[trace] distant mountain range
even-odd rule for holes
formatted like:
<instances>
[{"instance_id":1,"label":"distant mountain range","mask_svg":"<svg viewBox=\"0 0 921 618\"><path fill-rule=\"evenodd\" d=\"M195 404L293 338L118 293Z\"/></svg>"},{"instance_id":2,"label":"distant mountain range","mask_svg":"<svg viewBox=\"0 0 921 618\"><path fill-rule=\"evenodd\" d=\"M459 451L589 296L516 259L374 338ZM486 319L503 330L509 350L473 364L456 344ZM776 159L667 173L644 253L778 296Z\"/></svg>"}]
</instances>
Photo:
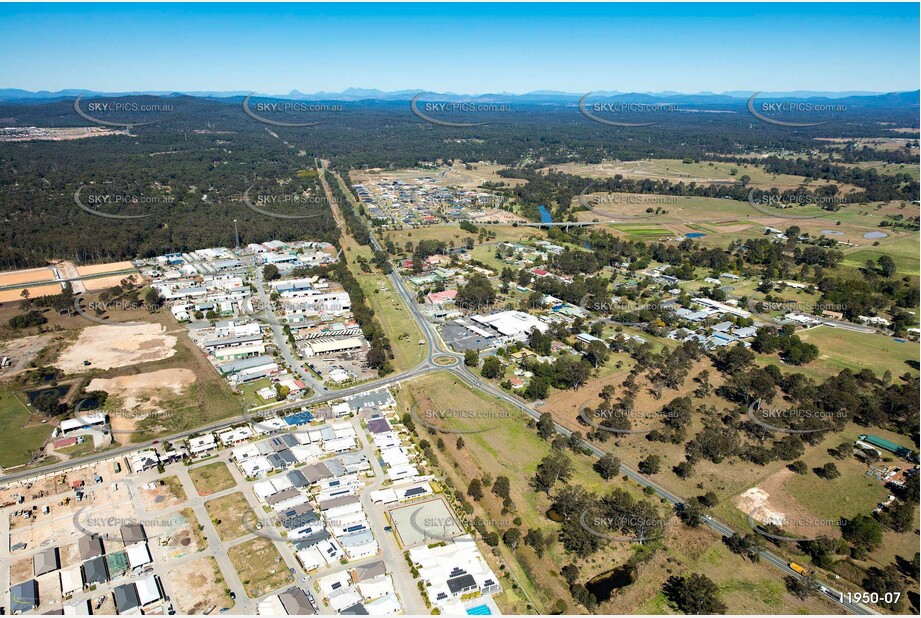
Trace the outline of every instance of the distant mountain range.
<instances>
[{"instance_id":1,"label":"distant mountain range","mask_svg":"<svg viewBox=\"0 0 921 618\"><path fill-rule=\"evenodd\" d=\"M522 94L510 93L459 94L453 93L438 93L421 90L384 91L375 89L349 88L340 92L317 92L310 94L294 90L286 94L255 94L258 98L288 100L356 102L361 101L408 101L421 92L424 100L496 102L531 104L576 104L586 93L571 93L548 90L540 90ZM81 94L93 98L104 97L147 96L166 97L188 96L218 99L240 99L253 93L246 91L151 91L105 92L72 89L34 92L20 89L0 89L0 101L57 100L76 97ZM609 91L592 92L592 101L616 96L619 101L634 103L668 103L694 105L720 104L729 105L738 104L748 99L755 91L744 91L684 93L670 91L653 93L644 93ZM920 93L916 91L886 93L859 91L829 92L817 91L761 92L759 99L786 100L834 100L839 103L850 103L864 105L918 105Z\"/></svg>"}]
</instances>

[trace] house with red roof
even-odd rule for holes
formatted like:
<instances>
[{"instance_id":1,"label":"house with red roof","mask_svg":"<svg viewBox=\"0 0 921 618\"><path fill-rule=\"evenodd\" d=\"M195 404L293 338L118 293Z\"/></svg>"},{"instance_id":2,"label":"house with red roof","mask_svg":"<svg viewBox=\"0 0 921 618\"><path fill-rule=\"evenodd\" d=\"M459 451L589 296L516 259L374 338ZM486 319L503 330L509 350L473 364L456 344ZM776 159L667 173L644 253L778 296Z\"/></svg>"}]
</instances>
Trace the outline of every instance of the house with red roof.
<instances>
[{"instance_id":1,"label":"house with red roof","mask_svg":"<svg viewBox=\"0 0 921 618\"><path fill-rule=\"evenodd\" d=\"M434 292L426 295L426 304L434 308L443 307L448 303L454 301L457 295L457 290L447 290L440 292Z\"/></svg>"}]
</instances>

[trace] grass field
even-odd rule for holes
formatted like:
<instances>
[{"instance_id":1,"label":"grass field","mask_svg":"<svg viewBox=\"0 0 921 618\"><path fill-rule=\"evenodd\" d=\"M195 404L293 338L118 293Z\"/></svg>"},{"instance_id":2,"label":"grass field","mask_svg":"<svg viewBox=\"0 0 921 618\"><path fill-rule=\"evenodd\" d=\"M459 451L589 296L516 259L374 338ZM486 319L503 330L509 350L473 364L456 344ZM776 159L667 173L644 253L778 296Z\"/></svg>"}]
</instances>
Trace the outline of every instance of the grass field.
<instances>
[{"instance_id":1,"label":"grass field","mask_svg":"<svg viewBox=\"0 0 921 618\"><path fill-rule=\"evenodd\" d=\"M171 496L177 500L185 503L187 499L182 483L177 476L173 475L161 479L161 481L168 490Z\"/></svg>"},{"instance_id":2,"label":"grass field","mask_svg":"<svg viewBox=\"0 0 921 618\"><path fill-rule=\"evenodd\" d=\"M767 173L763 168L753 165L740 165L733 163L714 161L686 163L678 159L648 159L639 161L604 161L599 164L571 163L562 165L554 165L553 169L592 178L610 178L619 174L627 178L667 179L676 182L695 182L699 184L735 182L744 175L751 177L748 185L756 187L794 188L808 183L803 176ZM812 181L808 186L817 187L835 183L823 181ZM845 192L855 187L843 185Z\"/></svg>"},{"instance_id":3,"label":"grass field","mask_svg":"<svg viewBox=\"0 0 921 618\"><path fill-rule=\"evenodd\" d=\"M407 242L417 243L422 240L434 240L443 242L449 245L453 241L456 248L464 247L466 237L472 238L477 245L478 235L461 229L457 224L442 224L417 228L383 232L382 237L384 241L392 240L398 248L403 249ZM517 227L509 225L483 225L488 231L495 234L495 238L490 239L486 242L494 243L503 242L526 242L530 240L541 240L546 238L546 232L538 228L530 227Z\"/></svg>"},{"instance_id":4,"label":"grass field","mask_svg":"<svg viewBox=\"0 0 921 618\"><path fill-rule=\"evenodd\" d=\"M263 596L276 589L293 582L294 579L271 540L263 537L257 538L241 543L230 548L227 553L242 582L249 597L256 598Z\"/></svg>"},{"instance_id":5,"label":"grass field","mask_svg":"<svg viewBox=\"0 0 921 618\"><path fill-rule=\"evenodd\" d=\"M420 346L418 342L422 335L411 314L395 291L389 278L377 272L367 273L363 272L358 262L359 256L370 263L374 253L370 247L359 245L343 227L341 239L345 250L343 254L352 273L359 282L377 319L392 344L394 358L391 362L396 372L404 371L418 364L425 356L426 346ZM337 175L340 186L350 201L353 199L351 192ZM346 208L350 205L340 205L340 208Z\"/></svg>"},{"instance_id":6,"label":"grass field","mask_svg":"<svg viewBox=\"0 0 921 618\"><path fill-rule=\"evenodd\" d=\"M855 372L868 368L880 376L888 369L894 377L909 371L917 375L918 370L909 366L908 361L919 361L919 344L910 341L898 342L894 338L879 334L871 334L821 326L797 333L803 341L816 345L819 349L819 358L809 365L828 365L834 374L847 367Z\"/></svg>"},{"instance_id":7,"label":"grass field","mask_svg":"<svg viewBox=\"0 0 921 618\"><path fill-rule=\"evenodd\" d=\"M671 232L665 228L652 225L647 225L637 224L633 225L629 224L616 224L609 227L632 236L649 237L671 236Z\"/></svg>"},{"instance_id":8,"label":"grass field","mask_svg":"<svg viewBox=\"0 0 921 618\"><path fill-rule=\"evenodd\" d=\"M56 449L55 452L63 454L73 458L88 454L95 450L93 439L89 438L82 443L60 449Z\"/></svg>"},{"instance_id":9,"label":"grass field","mask_svg":"<svg viewBox=\"0 0 921 618\"><path fill-rule=\"evenodd\" d=\"M222 491L234 486L235 482L226 464L222 462L217 462L189 469L189 474L192 479L197 491L200 496L205 496Z\"/></svg>"},{"instance_id":10,"label":"grass field","mask_svg":"<svg viewBox=\"0 0 921 618\"><path fill-rule=\"evenodd\" d=\"M423 337L410 312L394 289L390 279L381 274L356 273L355 273L368 299L373 311L391 342L395 358L391 361L396 372L407 370L421 362L425 355L426 346L418 343Z\"/></svg>"},{"instance_id":11,"label":"grass field","mask_svg":"<svg viewBox=\"0 0 921 618\"><path fill-rule=\"evenodd\" d=\"M859 268L864 267L868 260L875 262L883 255L889 255L894 261L899 275L919 276L919 255L918 236L917 233L894 239L883 239L878 247L862 248L845 254L842 264Z\"/></svg>"},{"instance_id":12,"label":"grass field","mask_svg":"<svg viewBox=\"0 0 921 618\"><path fill-rule=\"evenodd\" d=\"M4 388L0 390L0 422L5 429L0 435L0 467L8 468L26 464L30 458L30 452L39 449L52 432L52 424L30 424L31 412L13 392Z\"/></svg>"},{"instance_id":13,"label":"grass field","mask_svg":"<svg viewBox=\"0 0 921 618\"><path fill-rule=\"evenodd\" d=\"M478 517L494 522L494 529L501 532L514 525L510 520L515 516L520 517L522 534L531 528L541 528L547 533L559 527L545 515L552 501L544 494L535 492L529 485L539 462L550 450L550 445L527 426L527 419L522 413L484 393L473 391L448 373L436 373L409 382L397 393L402 409L409 410L415 402L418 415L429 409L466 411L465 418L444 419L438 422L452 429L487 429L478 433L462 434L463 445L458 447L456 434L440 434L446 445L438 454L442 469L454 487L466 488L471 478L504 475L510 479L510 494L515 506L514 514L502 514L502 502L488 491L476 505ZM527 613L522 596L535 603L539 610L550 608L557 599L569 600L565 582L556 574L562 566L579 558L564 553L560 545L553 544L540 559L528 547L512 552L501 545L501 558L523 591L521 595L505 595L499 599L502 612ZM622 486L637 498L642 497L639 486L621 481L604 481L591 467L595 459L569 452L573 465L573 476L567 484L578 484L600 495ZM581 565L585 573L610 569L613 561L626 559L633 551L626 543L617 547L599 551ZM505 581L502 586L508 590L512 583ZM481 547L485 556L491 556L487 548Z\"/></svg>"},{"instance_id":14,"label":"grass field","mask_svg":"<svg viewBox=\"0 0 921 618\"><path fill-rule=\"evenodd\" d=\"M921 172L918 165L895 164L891 164L880 161L866 161L857 163L834 163L843 167L853 167L863 169L876 169L880 174L887 175L891 175L907 173L917 182L921 176Z\"/></svg>"},{"instance_id":15,"label":"grass field","mask_svg":"<svg viewBox=\"0 0 921 618\"><path fill-rule=\"evenodd\" d=\"M248 532L243 520L251 521L255 514L251 510L242 492L236 492L205 502L205 507L222 541L228 541L238 538Z\"/></svg>"}]
</instances>

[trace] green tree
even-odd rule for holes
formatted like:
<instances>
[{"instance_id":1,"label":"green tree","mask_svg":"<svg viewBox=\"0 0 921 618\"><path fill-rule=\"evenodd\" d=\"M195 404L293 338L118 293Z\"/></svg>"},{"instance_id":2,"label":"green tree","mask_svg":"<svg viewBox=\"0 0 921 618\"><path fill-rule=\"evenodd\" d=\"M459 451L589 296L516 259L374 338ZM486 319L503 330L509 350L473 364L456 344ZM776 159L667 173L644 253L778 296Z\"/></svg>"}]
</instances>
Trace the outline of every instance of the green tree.
<instances>
[{"instance_id":1,"label":"green tree","mask_svg":"<svg viewBox=\"0 0 921 618\"><path fill-rule=\"evenodd\" d=\"M475 478L471 480L468 486L467 495L474 499L475 501L479 501L483 496L482 485L480 480Z\"/></svg>"},{"instance_id":2,"label":"green tree","mask_svg":"<svg viewBox=\"0 0 921 618\"><path fill-rule=\"evenodd\" d=\"M720 599L718 586L706 576L698 574L693 574L683 577L671 576L662 587L665 595L672 604L683 613L696 615L703 614L726 614L727 608Z\"/></svg>"},{"instance_id":3,"label":"green tree","mask_svg":"<svg viewBox=\"0 0 921 618\"><path fill-rule=\"evenodd\" d=\"M883 531L879 522L875 518L860 514L849 520L844 520L842 527L842 534L843 538L856 547L861 548L867 551L871 551L881 544Z\"/></svg>"},{"instance_id":4,"label":"green tree","mask_svg":"<svg viewBox=\"0 0 921 618\"><path fill-rule=\"evenodd\" d=\"M615 478L619 472L621 462L617 457L610 453L606 453L594 463L593 468L603 479L608 480Z\"/></svg>"},{"instance_id":5,"label":"green tree","mask_svg":"<svg viewBox=\"0 0 921 618\"><path fill-rule=\"evenodd\" d=\"M269 264L263 267L263 276L264 280L269 281L274 281L280 279L280 274L279 269L274 264Z\"/></svg>"},{"instance_id":6,"label":"green tree","mask_svg":"<svg viewBox=\"0 0 921 618\"><path fill-rule=\"evenodd\" d=\"M484 361L481 371L481 375L485 378L490 379L500 379L504 374L504 368L498 357L494 356L488 356Z\"/></svg>"}]
</instances>

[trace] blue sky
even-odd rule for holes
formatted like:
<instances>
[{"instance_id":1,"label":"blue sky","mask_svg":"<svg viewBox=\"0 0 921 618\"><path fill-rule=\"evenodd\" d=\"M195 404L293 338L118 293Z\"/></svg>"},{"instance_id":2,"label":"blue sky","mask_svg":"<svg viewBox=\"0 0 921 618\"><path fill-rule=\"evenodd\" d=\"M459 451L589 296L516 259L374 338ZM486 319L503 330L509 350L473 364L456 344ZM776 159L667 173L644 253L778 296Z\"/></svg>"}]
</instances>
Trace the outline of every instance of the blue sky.
<instances>
[{"instance_id":1,"label":"blue sky","mask_svg":"<svg viewBox=\"0 0 921 618\"><path fill-rule=\"evenodd\" d=\"M686 92L744 90L897 91L919 88L919 11L917 3L766 4L398 4L251 4L97 4L0 4L0 87L53 90L72 88L96 90L250 90L270 93L336 91L351 87L391 90L422 89L460 93L605 90Z\"/></svg>"}]
</instances>

